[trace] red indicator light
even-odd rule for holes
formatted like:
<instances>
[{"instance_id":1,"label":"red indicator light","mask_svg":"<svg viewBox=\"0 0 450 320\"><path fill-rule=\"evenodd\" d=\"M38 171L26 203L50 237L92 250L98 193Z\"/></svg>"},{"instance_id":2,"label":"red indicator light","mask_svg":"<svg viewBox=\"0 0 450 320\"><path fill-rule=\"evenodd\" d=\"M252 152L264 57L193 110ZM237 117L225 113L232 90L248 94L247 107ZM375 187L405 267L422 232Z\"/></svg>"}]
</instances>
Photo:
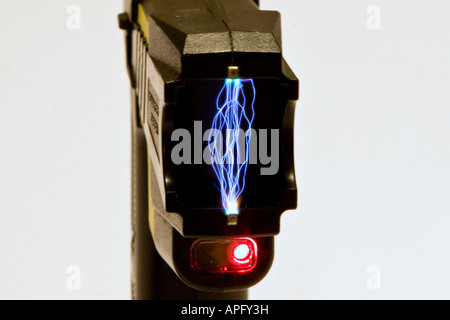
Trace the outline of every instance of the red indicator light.
<instances>
[{"instance_id":1,"label":"red indicator light","mask_svg":"<svg viewBox=\"0 0 450 320\"><path fill-rule=\"evenodd\" d=\"M233 257L235 261L241 263L247 261L251 254L252 253L250 247L246 244L239 244L235 246L233 250Z\"/></svg>"},{"instance_id":2,"label":"red indicator light","mask_svg":"<svg viewBox=\"0 0 450 320\"><path fill-rule=\"evenodd\" d=\"M257 260L257 244L252 238L235 238L233 239L224 239L204 240L200 239L194 242L191 247L191 265L197 272L212 273L243 273L250 272L256 266Z\"/></svg>"}]
</instances>

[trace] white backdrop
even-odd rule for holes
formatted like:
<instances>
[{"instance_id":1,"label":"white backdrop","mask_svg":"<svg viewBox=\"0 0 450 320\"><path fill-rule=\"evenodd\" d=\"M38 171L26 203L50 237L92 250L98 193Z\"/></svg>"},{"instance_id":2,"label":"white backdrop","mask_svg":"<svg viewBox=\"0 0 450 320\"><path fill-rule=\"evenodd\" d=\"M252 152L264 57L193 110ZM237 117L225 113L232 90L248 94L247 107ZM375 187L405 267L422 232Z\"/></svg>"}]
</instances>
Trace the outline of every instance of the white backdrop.
<instances>
[{"instance_id":1,"label":"white backdrop","mask_svg":"<svg viewBox=\"0 0 450 320\"><path fill-rule=\"evenodd\" d=\"M299 209L283 214L281 233L276 239L276 257L269 275L249 291L251 299L450 299L450 142L450 22L448 15L450 4L447 0L314 0L261 0L263 9L273 9L282 12L284 56L301 81L301 95L296 114L296 171L299 190ZM117 27L117 14L122 11L122 0L64 0L0 1L0 299L129 299L129 253L129 170L129 85L125 67L123 34ZM67 26L69 5L80 7L80 29L70 30ZM69 285L73 270L80 271L80 288Z\"/></svg>"}]
</instances>

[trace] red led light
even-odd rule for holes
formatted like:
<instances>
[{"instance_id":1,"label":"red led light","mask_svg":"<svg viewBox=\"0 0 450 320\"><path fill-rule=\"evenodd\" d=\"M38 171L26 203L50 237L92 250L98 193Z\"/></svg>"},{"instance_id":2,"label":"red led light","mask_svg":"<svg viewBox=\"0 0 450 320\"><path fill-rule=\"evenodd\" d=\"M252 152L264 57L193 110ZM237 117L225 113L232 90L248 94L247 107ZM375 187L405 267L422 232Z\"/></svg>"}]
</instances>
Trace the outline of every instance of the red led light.
<instances>
[{"instance_id":1,"label":"red led light","mask_svg":"<svg viewBox=\"0 0 450 320\"><path fill-rule=\"evenodd\" d=\"M197 272L216 273L243 273L250 272L256 266L257 260L257 243L252 239L247 237L245 238L223 239L204 240L200 239L194 242L191 247L191 265Z\"/></svg>"},{"instance_id":2,"label":"red led light","mask_svg":"<svg viewBox=\"0 0 450 320\"><path fill-rule=\"evenodd\" d=\"M233 259L238 262L241 263L242 263L248 260L252 253L251 250L247 244L239 244L235 246L233 250Z\"/></svg>"}]
</instances>

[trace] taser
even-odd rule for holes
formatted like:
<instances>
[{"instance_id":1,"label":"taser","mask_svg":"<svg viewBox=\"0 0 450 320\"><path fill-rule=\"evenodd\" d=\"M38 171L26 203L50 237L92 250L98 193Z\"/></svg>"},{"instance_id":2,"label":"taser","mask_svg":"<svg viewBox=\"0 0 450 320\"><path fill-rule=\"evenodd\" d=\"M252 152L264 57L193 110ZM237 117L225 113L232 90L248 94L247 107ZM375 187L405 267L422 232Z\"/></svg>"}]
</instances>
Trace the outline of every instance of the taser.
<instances>
[{"instance_id":1,"label":"taser","mask_svg":"<svg viewBox=\"0 0 450 320\"><path fill-rule=\"evenodd\" d=\"M293 133L295 104L299 94L299 81L282 57L281 24L279 12L260 10L258 0L125 0L125 13L119 15L119 26L125 30L126 58L131 87L132 161L132 294L134 299L246 298L248 288L260 281L270 269L274 255L274 236L280 232L280 217L283 212L297 207L297 189L294 168Z\"/></svg>"}]
</instances>

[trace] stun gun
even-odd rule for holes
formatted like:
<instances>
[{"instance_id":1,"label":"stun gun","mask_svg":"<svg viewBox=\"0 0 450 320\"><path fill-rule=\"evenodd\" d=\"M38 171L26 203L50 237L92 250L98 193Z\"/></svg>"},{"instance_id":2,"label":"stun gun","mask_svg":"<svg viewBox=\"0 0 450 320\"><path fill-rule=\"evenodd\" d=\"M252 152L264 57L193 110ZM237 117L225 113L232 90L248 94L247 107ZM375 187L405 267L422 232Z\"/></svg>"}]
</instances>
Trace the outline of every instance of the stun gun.
<instances>
[{"instance_id":1,"label":"stun gun","mask_svg":"<svg viewBox=\"0 0 450 320\"><path fill-rule=\"evenodd\" d=\"M127 0L125 4L125 12L118 16L120 27L125 31L126 59L131 85L132 159L132 292L135 299L177 297L175 291L210 292L212 297L216 294L246 290L264 278L271 266L274 255L274 236L279 233L281 213L297 208L297 191L294 168L293 135L295 103L299 94L299 81L282 57L280 13L273 11L261 11L257 0Z\"/></svg>"}]
</instances>

